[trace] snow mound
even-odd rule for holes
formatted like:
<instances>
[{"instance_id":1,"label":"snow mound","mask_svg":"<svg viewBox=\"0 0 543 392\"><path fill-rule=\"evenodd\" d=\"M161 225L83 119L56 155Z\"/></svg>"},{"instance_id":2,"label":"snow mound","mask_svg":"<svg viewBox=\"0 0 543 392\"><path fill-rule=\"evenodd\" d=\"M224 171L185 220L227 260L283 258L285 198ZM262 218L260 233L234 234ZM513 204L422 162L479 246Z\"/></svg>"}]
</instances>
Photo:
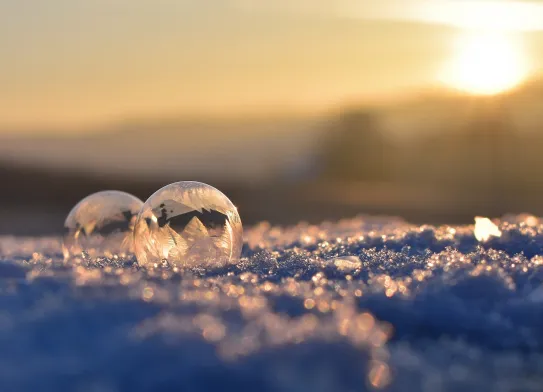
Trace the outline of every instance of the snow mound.
<instances>
[{"instance_id":1,"label":"snow mound","mask_svg":"<svg viewBox=\"0 0 543 392\"><path fill-rule=\"evenodd\" d=\"M133 259L81 259L64 264L59 238L0 238L0 391L344 391L382 390L399 391L541 391L543 380L543 224L535 217L522 214L484 223L490 232L476 239L473 226L413 226L399 219L362 217L317 225L300 224L290 228L272 227L265 223L247 229L241 263L212 270L192 269L177 273L164 266L150 271L139 267Z\"/></svg>"}]
</instances>

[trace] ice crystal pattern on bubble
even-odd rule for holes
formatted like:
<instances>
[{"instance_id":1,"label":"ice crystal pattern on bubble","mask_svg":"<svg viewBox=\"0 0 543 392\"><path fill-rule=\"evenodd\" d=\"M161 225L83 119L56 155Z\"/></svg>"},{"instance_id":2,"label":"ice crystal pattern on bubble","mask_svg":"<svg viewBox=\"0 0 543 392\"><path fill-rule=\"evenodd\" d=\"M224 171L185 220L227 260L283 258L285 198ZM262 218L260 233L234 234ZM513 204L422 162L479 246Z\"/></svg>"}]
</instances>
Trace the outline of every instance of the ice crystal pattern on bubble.
<instances>
[{"instance_id":1,"label":"ice crystal pattern on bubble","mask_svg":"<svg viewBox=\"0 0 543 392\"><path fill-rule=\"evenodd\" d=\"M148 267L165 263L173 267L218 267L239 261L243 240L242 224L236 208L228 198L218 190L206 184L188 181L171 184L159 190L146 201L138 217L134 233L136 257L140 265Z\"/></svg>"},{"instance_id":2,"label":"ice crystal pattern on bubble","mask_svg":"<svg viewBox=\"0 0 543 392\"><path fill-rule=\"evenodd\" d=\"M143 204L141 200L130 194L119 191L102 191L88 196L82 200L72 209L67 218L64 226L63 253L65 258L86 255L93 257L108 257L119 256L124 257L133 252L133 229L138 214Z\"/></svg>"}]
</instances>

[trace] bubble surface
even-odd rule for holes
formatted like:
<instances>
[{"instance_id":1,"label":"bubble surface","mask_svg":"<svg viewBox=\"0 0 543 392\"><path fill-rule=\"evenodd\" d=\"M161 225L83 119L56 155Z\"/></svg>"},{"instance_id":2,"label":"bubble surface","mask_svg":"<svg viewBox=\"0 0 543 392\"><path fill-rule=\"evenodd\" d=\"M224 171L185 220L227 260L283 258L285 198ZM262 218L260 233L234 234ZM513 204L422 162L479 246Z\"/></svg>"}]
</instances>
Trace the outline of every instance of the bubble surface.
<instances>
[{"instance_id":1,"label":"bubble surface","mask_svg":"<svg viewBox=\"0 0 543 392\"><path fill-rule=\"evenodd\" d=\"M102 191L90 195L83 199L71 210L64 224L63 253L65 259L86 254L90 257L112 257L116 256L126 257L129 253L133 253L133 230L137 216L143 204L141 200L130 194L119 191Z\"/></svg>"},{"instance_id":2,"label":"bubble surface","mask_svg":"<svg viewBox=\"0 0 543 392\"><path fill-rule=\"evenodd\" d=\"M138 217L134 232L135 252L139 264L148 267L165 262L173 267L218 267L237 262L240 258L243 242L243 232L241 220L236 208L224 194L212 186L203 183L191 181L182 181L165 186L153 194L145 203Z\"/></svg>"}]
</instances>

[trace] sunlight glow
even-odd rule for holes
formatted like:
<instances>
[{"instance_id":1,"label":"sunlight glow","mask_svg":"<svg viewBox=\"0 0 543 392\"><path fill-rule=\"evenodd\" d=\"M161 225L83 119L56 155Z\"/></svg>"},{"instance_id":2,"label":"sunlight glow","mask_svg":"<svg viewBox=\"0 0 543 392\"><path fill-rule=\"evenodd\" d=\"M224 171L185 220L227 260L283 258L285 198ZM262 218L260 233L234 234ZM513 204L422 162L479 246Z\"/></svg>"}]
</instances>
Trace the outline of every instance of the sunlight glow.
<instances>
[{"instance_id":1,"label":"sunlight glow","mask_svg":"<svg viewBox=\"0 0 543 392\"><path fill-rule=\"evenodd\" d=\"M441 81L454 88L476 95L492 95L504 92L513 88L519 84L527 77L528 69L520 43L516 41L510 36L503 33L493 32L474 32L460 37L454 50L453 57L447 64L441 76Z\"/></svg>"}]
</instances>

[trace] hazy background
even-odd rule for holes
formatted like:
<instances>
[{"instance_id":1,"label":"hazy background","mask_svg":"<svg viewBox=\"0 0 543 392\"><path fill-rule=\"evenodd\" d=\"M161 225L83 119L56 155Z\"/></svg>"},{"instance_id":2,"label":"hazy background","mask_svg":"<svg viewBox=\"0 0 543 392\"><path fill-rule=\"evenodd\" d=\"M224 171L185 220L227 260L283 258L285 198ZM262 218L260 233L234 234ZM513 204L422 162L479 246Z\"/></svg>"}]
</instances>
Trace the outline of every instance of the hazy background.
<instances>
[{"instance_id":1,"label":"hazy background","mask_svg":"<svg viewBox=\"0 0 543 392\"><path fill-rule=\"evenodd\" d=\"M543 1L503 0L329 0L215 0L93 0L0 0L0 234L31 234L58 233L70 208L86 194L105 189L122 189L145 199L162 185L179 180L200 180L219 187L236 203L245 224L265 220L281 224L347 217L358 213L397 214L421 223L468 222L477 214L494 216L509 212L543 213Z\"/></svg>"}]
</instances>

